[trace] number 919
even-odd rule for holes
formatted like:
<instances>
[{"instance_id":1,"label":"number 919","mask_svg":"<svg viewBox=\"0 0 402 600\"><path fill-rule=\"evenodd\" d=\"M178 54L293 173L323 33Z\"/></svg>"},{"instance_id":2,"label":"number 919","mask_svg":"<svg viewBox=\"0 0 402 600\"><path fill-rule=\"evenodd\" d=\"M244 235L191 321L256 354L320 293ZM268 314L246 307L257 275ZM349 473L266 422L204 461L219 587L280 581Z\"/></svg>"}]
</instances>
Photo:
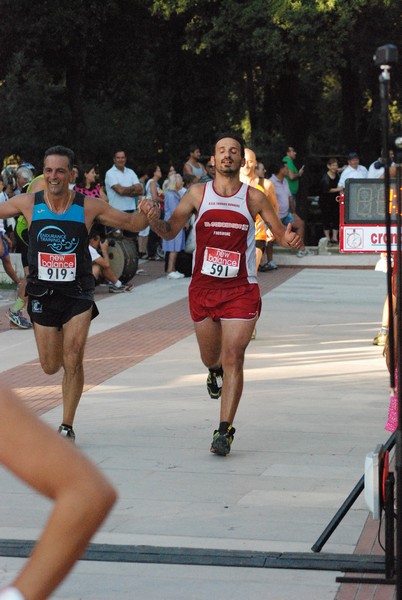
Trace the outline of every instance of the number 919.
<instances>
[{"instance_id":1,"label":"number 919","mask_svg":"<svg viewBox=\"0 0 402 600\"><path fill-rule=\"evenodd\" d=\"M67 275L67 269L64 268L60 269L56 269L48 268L47 272L48 272L49 279L52 280L65 279Z\"/></svg>"}]
</instances>

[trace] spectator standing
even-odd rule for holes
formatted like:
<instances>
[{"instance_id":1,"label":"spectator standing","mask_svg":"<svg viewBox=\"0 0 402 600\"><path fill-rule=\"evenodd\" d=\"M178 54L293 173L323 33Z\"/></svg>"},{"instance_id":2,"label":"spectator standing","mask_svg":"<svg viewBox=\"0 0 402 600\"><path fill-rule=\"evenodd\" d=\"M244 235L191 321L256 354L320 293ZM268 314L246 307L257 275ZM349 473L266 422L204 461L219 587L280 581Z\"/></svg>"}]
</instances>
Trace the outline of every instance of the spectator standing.
<instances>
[{"instance_id":1,"label":"spectator standing","mask_svg":"<svg viewBox=\"0 0 402 600\"><path fill-rule=\"evenodd\" d=\"M11 262L9 253L12 246L12 242L6 232L4 220L0 218L0 258L5 272L16 285L19 286L20 282L19 278ZM24 300L19 300L18 305L20 308L19 314L15 316L15 324L13 319L10 315L10 310L6 311L6 315L9 320L22 329L28 329L32 327L31 323L23 316L22 311L25 304ZM4 191L0 192L0 203L6 203L14 194L14 190L12 190L9 184L5 186Z\"/></svg>"},{"instance_id":2,"label":"spectator standing","mask_svg":"<svg viewBox=\"0 0 402 600\"><path fill-rule=\"evenodd\" d=\"M297 257L302 258L305 256L313 254L311 251L306 249L304 243L304 236L305 226L304 221L300 218L296 212L294 204L294 200L289 188L289 185L286 176L288 172L288 167L286 162L283 162L272 165L272 169L273 173L270 179L274 186L277 200L278 202L278 212L280 220L284 226L292 225L292 229L299 235L302 244L300 248L297 252Z\"/></svg>"},{"instance_id":3,"label":"spectator standing","mask_svg":"<svg viewBox=\"0 0 402 600\"><path fill-rule=\"evenodd\" d=\"M337 158L330 158L327 163L327 171L321 179L319 187L319 199L323 222L324 234L329 243L338 244L339 242L338 236L339 230L339 205L337 198L342 189L339 185L339 166Z\"/></svg>"},{"instance_id":4,"label":"spectator standing","mask_svg":"<svg viewBox=\"0 0 402 600\"><path fill-rule=\"evenodd\" d=\"M105 173L105 181L106 193L110 206L129 214L134 213L137 209L137 197L143 194L144 190L143 185L134 171L126 166L127 160L125 151L120 149L115 152L113 159L114 165ZM137 245L137 234L132 231L123 230L122 232L125 238L132 240L133 244Z\"/></svg>"},{"instance_id":5,"label":"spectator standing","mask_svg":"<svg viewBox=\"0 0 402 600\"><path fill-rule=\"evenodd\" d=\"M256 188L265 193L264 188L259 183L258 179L255 174L255 170L257 163L255 152L248 148L244 148L244 163L240 170L239 176L241 182L245 183L250 186ZM255 235L256 257L256 269L258 270L265 248L267 239L266 226L261 216L258 214L255 221ZM269 182L272 187L271 181Z\"/></svg>"},{"instance_id":6,"label":"spectator standing","mask_svg":"<svg viewBox=\"0 0 402 600\"><path fill-rule=\"evenodd\" d=\"M359 154L356 152L349 152L347 159L348 165L342 172L339 181L339 187L343 189L345 188L346 181L349 179L364 179L368 177L368 172L367 168L360 164L359 159Z\"/></svg>"},{"instance_id":7,"label":"spectator standing","mask_svg":"<svg viewBox=\"0 0 402 600\"><path fill-rule=\"evenodd\" d=\"M0 259L3 265L4 271L17 286L21 283L15 271L10 259L9 250L12 245L11 239L7 235L5 231L4 223L3 219L0 219ZM28 326L23 328L29 328Z\"/></svg>"},{"instance_id":8,"label":"spectator standing","mask_svg":"<svg viewBox=\"0 0 402 600\"><path fill-rule=\"evenodd\" d=\"M265 193L274 205L276 208L276 212L278 215L278 202L276 196L275 189L272 182L265 177L266 171L264 164L258 161L255 173L258 178L259 185L263 188ZM273 257L274 237L271 230L267 225L266 230L267 235L266 248L266 264L260 265L259 270L264 272L278 269L278 265L274 262Z\"/></svg>"},{"instance_id":9,"label":"spectator standing","mask_svg":"<svg viewBox=\"0 0 402 600\"><path fill-rule=\"evenodd\" d=\"M113 159L114 165L107 171L105 176L106 194L112 207L127 213L133 213L136 209L135 197L139 195L143 194L143 187L138 178L137 174L131 169L126 166L127 158L124 150L119 150L115 152Z\"/></svg>"},{"instance_id":10,"label":"spectator standing","mask_svg":"<svg viewBox=\"0 0 402 600\"><path fill-rule=\"evenodd\" d=\"M183 167L183 174L186 173L193 174L196 178L193 183L198 183L202 177L206 175L206 169L200 161L201 154L200 150L198 146L194 144L190 146L189 151L189 155L187 161Z\"/></svg>"},{"instance_id":11,"label":"spectator standing","mask_svg":"<svg viewBox=\"0 0 402 600\"><path fill-rule=\"evenodd\" d=\"M152 163L146 167L145 172L147 176L147 179L145 187L145 196L152 199L156 203L160 204L164 195L161 187L159 181L161 178L162 174L160 166L155 163ZM146 248L147 254L146 258L149 260L162 260L157 255L157 247L160 242L159 236L147 226L144 231L140 232L142 237L147 237L147 243Z\"/></svg>"},{"instance_id":12,"label":"spectator standing","mask_svg":"<svg viewBox=\"0 0 402 600\"><path fill-rule=\"evenodd\" d=\"M22 166L18 167L15 174L17 187L16 193L25 193L28 187L30 182L33 180L34 176L33 165L32 169L27 166L20 165Z\"/></svg>"},{"instance_id":13,"label":"spectator standing","mask_svg":"<svg viewBox=\"0 0 402 600\"><path fill-rule=\"evenodd\" d=\"M294 161L295 161L297 154L296 150L292 146L288 146L286 153L282 160L282 162L286 163L288 167L288 173L286 177L293 200L295 211L297 206L297 194L299 190L299 181L302 176L304 172L304 164L299 170L296 166Z\"/></svg>"},{"instance_id":14,"label":"spectator standing","mask_svg":"<svg viewBox=\"0 0 402 600\"><path fill-rule=\"evenodd\" d=\"M16 301L14 303L6 313L7 318L16 326L22 329L28 329L32 328L32 323L24 316L23 312L27 301L27 297L25 293L27 280L28 268L28 226L26 218L22 214L17 217L15 232L16 244L16 249L21 255L21 259L24 272L24 275L19 285ZM34 193L44 189L44 178L42 174L30 180L29 184L23 186L21 191L24 193L29 192Z\"/></svg>"},{"instance_id":15,"label":"spectator standing","mask_svg":"<svg viewBox=\"0 0 402 600\"><path fill-rule=\"evenodd\" d=\"M176 169L174 165L172 164L170 164L168 170L166 178L163 182L162 187L163 192L165 192L165 190L169 182L169 178L171 174L172 175L176 173Z\"/></svg>"},{"instance_id":16,"label":"spectator standing","mask_svg":"<svg viewBox=\"0 0 402 600\"><path fill-rule=\"evenodd\" d=\"M368 178L374 179L379 178L383 178L384 176L385 169L384 165L384 161L381 156L369 166L368 171ZM394 151L389 149L389 156L392 167L394 164Z\"/></svg>"},{"instance_id":17,"label":"spectator standing","mask_svg":"<svg viewBox=\"0 0 402 600\"><path fill-rule=\"evenodd\" d=\"M71 177L69 185L69 189L73 191L76 183L76 181L79 175L79 169L77 165L74 165L72 170Z\"/></svg>"},{"instance_id":18,"label":"spectator standing","mask_svg":"<svg viewBox=\"0 0 402 600\"><path fill-rule=\"evenodd\" d=\"M272 182L266 179L266 184L264 188L264 177L261 181L256 174L257 162L255 152L248 148L244 149L244 163L240 170L240 181L263 192L267 197L270 202L277 213L278 208L274 188ZM256 271L260 270L260 265L266 246L268 237L267 234L267 226L260 214L257 214L255 222L255 237L256 259ZM254 327L251 340L256 338L256 327ZM264 271L269 269L264 269Z\"/></svg>"},{"instance_id":19,"label":"spectator standing","mask_svg":"<svg viewBox=\"0 0 402 600\"><path fill-rule=\"evenodd\" d=\"M261 162L257 162L257 165L255 171L256 176L260 179L261 179L265 178L266 172L266 170L264 164Z\"/></svg>"},{"instance_id":20,"label":"spectator standing","mask_svg":"<svg viewBox=\"0 0 402 600\"><path fill-rule=\"evenodd\" d=\"M107 195L104 191L99 182L96 181L97 177L95 165L91 164L84 164L82 168L79 172L76 182L73 189L81 193L92 197L99 198L105 201L108 201Z\"/></svg>"},{"instance_id":21,"label":"spectator standing","mask_svg":"<svg viewBox=\"0 0 402 600\"><path fill-rule=\"evenodd\" d=\"M199 183L207 183L205 182L214 180L215 176L215 166L213 157L210 157L208 161L207 160L205 166L206 172L207 173L200 178Z\"/></svg>"},{"instance_id":22,"label":"spectator standing","mask_svg":"<svg viewBox=\"0 0 402 600\"><path fill-rule=\"evenodd\" d=\"M180 191L180 196L184 195L189 188L193 185L194 185L196 177L194 175L187 173L186 172L183 176L183 187Z\"/></svg>"}]
</instances>

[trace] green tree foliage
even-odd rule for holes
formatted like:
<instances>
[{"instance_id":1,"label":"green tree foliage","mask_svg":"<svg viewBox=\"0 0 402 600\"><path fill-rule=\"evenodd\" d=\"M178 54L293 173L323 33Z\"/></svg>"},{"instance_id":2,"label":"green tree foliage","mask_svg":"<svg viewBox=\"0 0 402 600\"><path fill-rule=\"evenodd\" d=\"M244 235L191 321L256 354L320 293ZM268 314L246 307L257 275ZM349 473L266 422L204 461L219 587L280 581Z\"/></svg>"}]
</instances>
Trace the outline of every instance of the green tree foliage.
<instances>
[{"instance_id":1,"label":"green tree foliage","mask_svg":"<svg viewBox=\"0 0 402 600\"><path fill-rule=\"evenodd\" d=\"M231 128L241 131L260 156L277 157L286 142L296 145L301 153L313 155L343 154L353 147L362 151L367 162L377 155L380 141L378 117L378 69L374 66L372 57L377 47L387 43L399 45L402 4L400 0L182 0L78 0L45 0L39 5L26 0L2 0L2 42L0 46L0 153L4 156L16 151L26 159L38 163L48 145L63 143L73 147L79 159L97 162L107 168L115 147L124 147L135 165L157 159L164 166L175 160L179 168L185 159L188 145L195 142L207 153L216 132ZM392 70L392 127L400 128L400 77L398 68Z\"/></svg>"}]
</instances>

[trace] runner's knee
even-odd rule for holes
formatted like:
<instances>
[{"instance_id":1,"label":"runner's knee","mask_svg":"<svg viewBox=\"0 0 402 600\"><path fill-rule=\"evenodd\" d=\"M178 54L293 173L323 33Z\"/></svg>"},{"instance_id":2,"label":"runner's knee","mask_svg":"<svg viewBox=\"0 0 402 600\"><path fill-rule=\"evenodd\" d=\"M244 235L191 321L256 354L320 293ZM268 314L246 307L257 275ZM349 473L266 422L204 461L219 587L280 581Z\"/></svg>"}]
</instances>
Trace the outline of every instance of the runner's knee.
<instances>
[{"instance_id":1,"label":"runner's knee","mask_svg":"<svg viewBox=\"0 0 402 600\"><path fill-rule=\"evenodd\" d=\"M59 371L62 365L63 364L59 361L52 360L46 359L41 359L41 366L44 372L49 375L53 375Z\"/></svg>"}]
</instances>

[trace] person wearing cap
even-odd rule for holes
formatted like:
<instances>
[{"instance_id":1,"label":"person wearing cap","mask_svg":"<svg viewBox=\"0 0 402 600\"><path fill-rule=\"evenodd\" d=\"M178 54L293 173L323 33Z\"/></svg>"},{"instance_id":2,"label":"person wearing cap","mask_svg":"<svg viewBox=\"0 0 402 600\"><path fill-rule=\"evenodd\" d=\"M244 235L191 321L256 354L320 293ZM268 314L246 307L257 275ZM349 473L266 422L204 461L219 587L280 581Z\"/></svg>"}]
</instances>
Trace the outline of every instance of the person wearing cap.
<instances>
[{"instance_id":1,"label":"person wearing cap","mask_svg":"<svg viewBox=\"0 0 402 600\"><path fill-rule=\"evenodd\" d=\"M339 180L338 187L343 188L345 187L345 183L347 179L364 179L368 177L368 170L364 166L359 164L359 154L356 152L350 152L347 157L348 165L343 171Z\"/></svg>"}]
</instances>

